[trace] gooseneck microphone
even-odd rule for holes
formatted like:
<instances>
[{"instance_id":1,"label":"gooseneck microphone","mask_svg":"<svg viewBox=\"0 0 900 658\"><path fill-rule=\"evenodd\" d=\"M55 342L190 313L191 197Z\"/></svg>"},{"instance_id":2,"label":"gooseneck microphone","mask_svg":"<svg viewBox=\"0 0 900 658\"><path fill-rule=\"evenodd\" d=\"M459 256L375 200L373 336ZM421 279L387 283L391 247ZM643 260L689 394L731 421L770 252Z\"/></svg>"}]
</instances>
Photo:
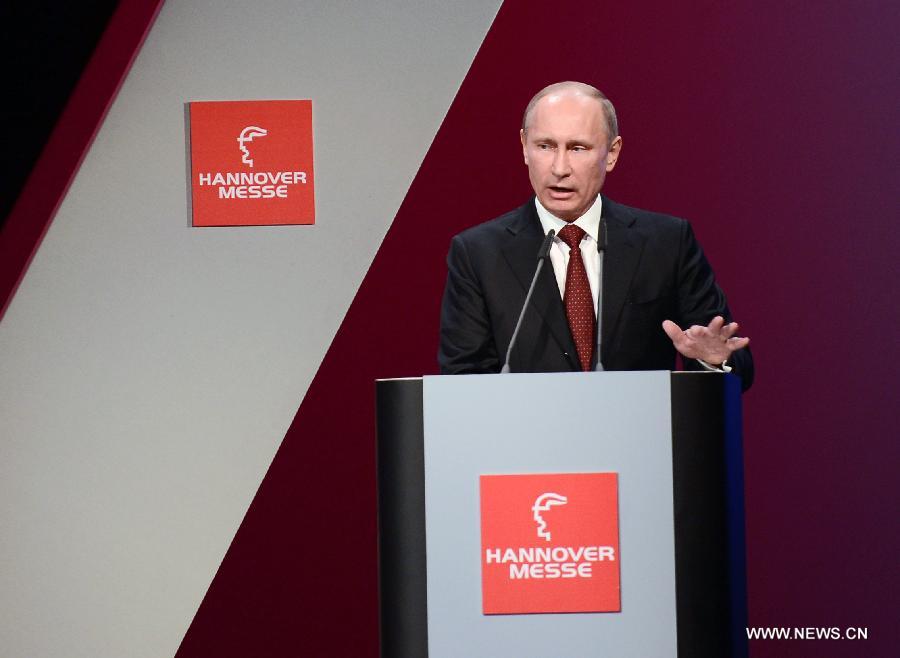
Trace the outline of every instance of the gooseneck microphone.
<instances>
[{"instance_id":1,"label":"gooseneck microphone","mask_svg":"<svg viewBox=\"0 0 900 658\"><path fill-rule=\"evenodd\" d=\"M597 246L599 255L598 272L598 289L599 293L598 298L596 332L596 347L595 351L596 359L595 371L605 371L601 360L602 354L601 350L602 332L602 317L603 293L603 269L605 252L607 248L607 240L606 223L605 219L601 215L598 231L598 244Z\"/></svg>"},{"instance_id":2,"label":"gooseneck microphone","mask_svg":"<svg viewBox=\"0 0 900 658\"><path fill-rule=\"evenodd\" d=\"M552 228L546 235L541 245L537 254L538 263L521 311L507 350L504 364L501 370L501 374L510 373L510 359L511 353L516 341L527 308L532 296L538 277L545 262L549 255L553 240L556 233Z\"/></svg>"}]
</instances>

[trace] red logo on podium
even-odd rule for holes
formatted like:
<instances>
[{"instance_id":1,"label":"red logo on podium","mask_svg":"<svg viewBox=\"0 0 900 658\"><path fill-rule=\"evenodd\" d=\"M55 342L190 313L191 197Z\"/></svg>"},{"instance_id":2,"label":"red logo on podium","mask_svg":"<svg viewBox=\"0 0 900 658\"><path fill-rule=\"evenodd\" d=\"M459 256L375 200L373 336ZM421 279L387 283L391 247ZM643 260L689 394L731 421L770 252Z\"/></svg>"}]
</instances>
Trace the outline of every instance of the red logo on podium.
<instances>
[{"instance_id":1,"label":"red logo on podium","mask_svg":"<svg viewBox=\"0 0 900 658\"><path fill-rule=\"evenodd\" d=\"M192 219L194 226L215 226L313 224L315 219L313 170L312 103L309 99L283 101L230 101L189 103Z\"/></svg>"},{"instance_id":2,"label":"red logo on podium","mask_svg":"<svg viewBox=\"0 0 900 658\"><path fill-rule=\"evenodd\" d=\"M481 499L482 575L483 614L499 614L587 612L614 612L620 609L617 473L579 473L575 474L485 475L480 477Z\"/></svg>"}]
</instances>

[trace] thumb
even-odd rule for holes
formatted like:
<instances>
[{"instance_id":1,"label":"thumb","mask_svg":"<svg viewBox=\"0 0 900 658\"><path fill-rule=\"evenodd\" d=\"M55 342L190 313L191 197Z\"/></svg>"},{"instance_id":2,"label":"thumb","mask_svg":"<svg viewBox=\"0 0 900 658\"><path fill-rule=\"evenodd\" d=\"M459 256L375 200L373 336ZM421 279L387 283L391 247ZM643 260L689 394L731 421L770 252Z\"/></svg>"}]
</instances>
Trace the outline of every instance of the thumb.
<instances>
[{"instance_id":1,"label":"thumb","mask_svg":"<svg viewBox=\"0 0 900 658\"><path fill-rule=\"evenodd\" d=\"M683 333L681 328L677 324L670 320L665 320L662 324L662 328L668 336L673 342L680 338L681 334Z\"/></svg>"}]
</instances>

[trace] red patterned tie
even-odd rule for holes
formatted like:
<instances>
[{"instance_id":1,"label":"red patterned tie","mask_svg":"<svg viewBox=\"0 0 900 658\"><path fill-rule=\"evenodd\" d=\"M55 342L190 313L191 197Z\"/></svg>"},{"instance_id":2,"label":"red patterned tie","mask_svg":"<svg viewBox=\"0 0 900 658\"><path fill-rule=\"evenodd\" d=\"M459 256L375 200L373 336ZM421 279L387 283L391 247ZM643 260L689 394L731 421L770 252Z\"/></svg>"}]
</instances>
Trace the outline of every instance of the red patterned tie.
<instances>
[{"instance_id":1,"label":"red patterned tie","mask_svg":"<svg viewBox=\"0 0 900 658\"><path fill-rule=\"evenodd\" d=\"M570 247L566 276L565 291L563 300L570 329L583 371L590 370L595 342L595 315L590 287L579 245L585 234L584 230L572 223L559 230L558 237Z\"/></svg>"}]
</instances>

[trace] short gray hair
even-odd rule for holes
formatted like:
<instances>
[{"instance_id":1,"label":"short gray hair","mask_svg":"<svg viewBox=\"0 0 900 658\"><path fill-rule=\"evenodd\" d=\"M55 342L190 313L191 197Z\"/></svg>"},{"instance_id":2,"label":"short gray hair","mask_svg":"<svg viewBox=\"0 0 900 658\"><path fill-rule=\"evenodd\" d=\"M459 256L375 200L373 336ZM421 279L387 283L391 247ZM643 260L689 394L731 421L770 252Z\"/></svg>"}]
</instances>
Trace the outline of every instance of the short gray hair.
<instances>
[{"instance_id":1,"label":"short gray hair","mask_svg":"<svg viewBox=\"0 0 900 658\"><path fill-rule=\"evenodd\" d=\"M609 145L619 135L618 124L615 109L610 100L599 90L591 85L575 81L564 81L549 85L538 92L528 104L523 115L522 130L526 133L529 118L536 105L542 98L558 91L571 90L577 93L599 101L604 113Z\"/></svg>"}]
</instances>

